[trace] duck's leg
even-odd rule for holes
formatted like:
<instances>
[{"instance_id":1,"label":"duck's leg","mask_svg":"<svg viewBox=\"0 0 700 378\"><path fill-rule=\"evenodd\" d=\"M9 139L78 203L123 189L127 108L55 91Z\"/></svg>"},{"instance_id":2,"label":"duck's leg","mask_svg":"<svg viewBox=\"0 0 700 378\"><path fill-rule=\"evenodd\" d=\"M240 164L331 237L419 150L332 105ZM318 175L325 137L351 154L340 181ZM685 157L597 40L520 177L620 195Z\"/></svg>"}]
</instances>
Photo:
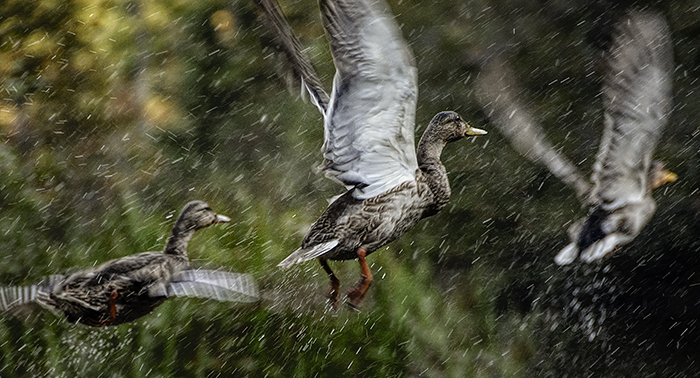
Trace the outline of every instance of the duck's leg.
<instances>
[{"instance_id":1,"label":"duck's leg","mask_svg":"<svg viewBox=\"0 0 700 378\"><path fill-rule=\"evenodd\" d=\"M319 257L319 261L321 265L324 270L328 275L330 282L330 288L327 294L327 298L328 297L334 310L337 310L338 305L339 291L340 284L339 280L329 266L325 258Z\"/></svg>"},{"instance_id":2,"label":"duck's leg","mask_svg":"<svg viewBox=\"0 0 700 378\"><path fill-rule=\"evenodd\" d=\"M348 304L354 308L357 308L361 303L373 280L372 274L367 264L366 259L367 249L360 247L357 251L358 260L361 270L361 277L352 289L347 294L348 300Z\"/></svg>"},{"instance_id":3,"label":"duck's leg","mask_svg":"<svg viewBox=\"0 0 700 378\"><path fill-rule=\"evenodd\" d=\"M108 305L108 310L109 316L107 317L102 316L100 320L96 322L88 320L85 324L96 327L101 327L108 326L112 324L116 318L116 300L118 297L118 290L113 290L110 294Z\"/></svg>"},{"instance_id":4,"label":"duck's leg","mask_svg":"<svg viewBox=\"0 0 700 378\"><path fill-rule=\"evenodd\" d=\"M118 292L117 290L113 290L110 296L109 303L109 309L111 318L108 321L108 323L112 323L116 318L116 300L118 296Z\"/></svg>"}]
</instances>

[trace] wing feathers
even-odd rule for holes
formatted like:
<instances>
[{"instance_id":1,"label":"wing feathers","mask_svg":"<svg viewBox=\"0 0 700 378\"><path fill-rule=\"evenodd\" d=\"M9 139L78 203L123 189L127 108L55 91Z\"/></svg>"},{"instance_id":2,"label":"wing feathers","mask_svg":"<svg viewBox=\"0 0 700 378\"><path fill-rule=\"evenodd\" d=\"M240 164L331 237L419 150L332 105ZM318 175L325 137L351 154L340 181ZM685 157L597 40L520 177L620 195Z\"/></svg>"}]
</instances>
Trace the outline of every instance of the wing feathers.
<instances>
[{"instance_id":1,"label":"wing feathers","mask_svg":"<svg viewBox=\"0 0 700 378\"><path fill-rule=\"evenodd\" d=\"M35 300L38 289L37 286L12 286L10 287L0 287L0 310L5 311L17 306L33 302Z\"/></svg>"},{"instance_id":2,"label":"wing feathers","mask_svg":"<svg viewBox=\"0 0 700 378\"><path fill-rule=\"evenodd\" d=\"M258 300L259 296L257 285L252 277L248 274L234 273L221 271L201 270L186 270L176 273L173 277L171 281L166 284L155 285L149 289L149 295L156 297L161 296L171 297L178 296L215 299L220 301L243 302L253 302Z\"/></svg>"},{"instance_id":3,"label":"wing feathers","mask_svg":"<svg viewBox=\"0 0 700 378\"><path fill-rule=\"evenodd\" d=\"M305 88L309 93L313 103L317 106L321 114L325 116L328 106L329 98L313 66L301 47L301 44L283 14L278 3L274 0L256 0L256 2L263 10L267 26L274 32L274 37L280 48L287 58L294 74L300 81L303 89Z\"/></svg>"},{"instance_id":4,"label":"wing feathers","mask_svg":"<svg viewBox=\"0 0 700 378\"><path fill-rule=\"evenodd\" d=\"M46 308L53 310L54 306L54 302L50 296L50 292L54 285L66 277L62 275L51 275L46 277L37 285L22 286L0 287L0 311L5 311L20 306L34 302Z\"/></svg>"},{"instance_id":5,"label":"wing feathers","mask_svg":"<svg viewBox=\"0 0 700 378\"><path fill-rule=\"evenodd\" d=\"M336 69L332 92L325 124L325 140L323 148L324 163L322 167L328 176L350 187L355 186L354 197L358 199L371 198L415 177L415 171L418 167L415 151L414 136L415 106L417 97L416 70L412 54L405 43L393 18L381 9L365 0L348 1L344 0L333 1L321 0L320 5Z\"/></svg>"},{"instance_id":6,"label":"wing feathers","mask_svg":"<svg viewBox=\"0 0 700 378\"><path fill-rule=\"evenodd\" d=\"M594 166L593 180L595 184L594 194L599 202L610 208L617 208L631 201L639 201L647 192L647 175L655 147L668 118L671 106L671 75L673 68L671 39L668 26L660 13L633 11L618 25L611 48L605 56L606 66L603 89L605 128Z\"/></svg>"},{"instance_id":7,"label":"wing feathers","mask_svg":"<svg viewBox=\"0 0 700 378\"><path fill-rule=\"evenodd\" d=\"M415 106L417 94L416 71L412 55L402 38L397 25L384 9L378 9L378 3L361 0L320 1L320 6L336 69L332 93L329 99L294 33L274 0L256 0L264 12L267 25L274 32L276 40L287 57L295 74L301 81L324 116L325 124L325 140L323 150L324 163L320 168L329 177L349 187L355 187L354 198L362 199L373 197L415 177L415 171L418 167L415 152L414 136Z\"/></svg>"}]
</instances>

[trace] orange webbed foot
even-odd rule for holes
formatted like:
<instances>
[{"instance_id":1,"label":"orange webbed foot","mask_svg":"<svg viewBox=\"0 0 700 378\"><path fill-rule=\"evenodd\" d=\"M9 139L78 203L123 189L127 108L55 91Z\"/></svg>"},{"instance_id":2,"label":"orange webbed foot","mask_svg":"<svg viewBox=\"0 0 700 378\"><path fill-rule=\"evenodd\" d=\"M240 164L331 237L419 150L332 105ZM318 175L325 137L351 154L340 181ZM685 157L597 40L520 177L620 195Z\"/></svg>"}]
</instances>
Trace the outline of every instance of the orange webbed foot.
<instances>
[{"instance_id":1,"label":"orange webbed foot","mask_svg":"<svg viewBox=\"0 0 700 378\"><path fill-rule=\"evenodd\" d=\"M110 318L110 323L116 319L116 300L118 296L118 294L117 290L113 290L110 296L109 303L109 308L110 314L111 320Z\"/></svg>"}]
</instances>

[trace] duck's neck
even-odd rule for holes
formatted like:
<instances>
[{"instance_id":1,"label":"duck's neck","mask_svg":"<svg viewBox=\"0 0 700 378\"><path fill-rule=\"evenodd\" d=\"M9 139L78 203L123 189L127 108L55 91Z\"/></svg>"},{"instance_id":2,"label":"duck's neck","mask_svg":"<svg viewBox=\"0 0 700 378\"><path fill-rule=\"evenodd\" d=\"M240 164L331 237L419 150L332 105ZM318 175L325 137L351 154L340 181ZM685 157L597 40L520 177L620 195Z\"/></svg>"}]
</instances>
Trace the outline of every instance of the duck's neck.
<instances>
[{"instance_id":1,"label":"duck's neck","mask_svg":"<svg viewBox=\"0 0 700 378\"><path fill-rule=\"evenodd\" d=\"M430 125L423 135L418 145L417 152L417 161L420 169L433 196L433 204L429 207L424 216L429 216L436 213L446 206L451 195L451 191L446 170L440 159L441 154L446 144L445 140L438 138L431 130Z\"/></svg>"},{"instance_id":2,"label":"duck's neck","mask_svg":"<svg viewBox=\"0 0 700 378\"><path fill-rule=\"evenodd\" d=\"M173 228L167 240L165 249L163 253L178 255L182 256L187 257L187 247L190 240L196 231L192 228L188 228L184 226L181 222L177 222Z\"/></svg>"}]
</instances>

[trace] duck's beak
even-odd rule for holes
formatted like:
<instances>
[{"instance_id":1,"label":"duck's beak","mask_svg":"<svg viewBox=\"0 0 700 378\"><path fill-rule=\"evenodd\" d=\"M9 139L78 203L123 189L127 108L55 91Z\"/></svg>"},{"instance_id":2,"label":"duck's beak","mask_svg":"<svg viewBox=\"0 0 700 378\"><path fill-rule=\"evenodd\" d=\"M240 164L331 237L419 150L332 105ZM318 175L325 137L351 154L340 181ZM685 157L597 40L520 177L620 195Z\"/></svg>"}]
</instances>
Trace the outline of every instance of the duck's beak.
<instances>
[{"instance_id":1,"label":"duck's beak","mask_svg":"<svg viewBox=\"0 0 700 378\"><path fill-rule=\"evenodd\" d=\"M679 176L675 173L667 170L665 170L664 175L665 173L664 180L665 178L665 183L673 182L677 181L678 177Z\"/></svg>"},{"instance_id":2,"label":"duck's beak","mask_svg":"<svg viewBox=\"0 0 700 378\"><path fill-rule=\"evenodd\" d=\"M486 135L487 133L487 131L467 125L467 129L465 135L468 136L473 136Z\"/></svg>"},{"instance_id":3,"label":"duck's beak","mask_svg":"<svg viewBox=\"0 0 700 378\"><path fill-rule=\"evenodd\" d=\"M668 183L678 181L678 175L664 168L656 172L653 177L651 184L651 188L654 189L658 188Z\"/></svg>"},{"instance_id":4,"label":"duck's beak","mask_svg":"<svg viewBox=\"0 0 700 378\"><path fill-rule=\"evenodd\" d=\"M215 223L227 223L231 221L232 220L228 217L217 213Z\"/></svg>"}]
</instances>

